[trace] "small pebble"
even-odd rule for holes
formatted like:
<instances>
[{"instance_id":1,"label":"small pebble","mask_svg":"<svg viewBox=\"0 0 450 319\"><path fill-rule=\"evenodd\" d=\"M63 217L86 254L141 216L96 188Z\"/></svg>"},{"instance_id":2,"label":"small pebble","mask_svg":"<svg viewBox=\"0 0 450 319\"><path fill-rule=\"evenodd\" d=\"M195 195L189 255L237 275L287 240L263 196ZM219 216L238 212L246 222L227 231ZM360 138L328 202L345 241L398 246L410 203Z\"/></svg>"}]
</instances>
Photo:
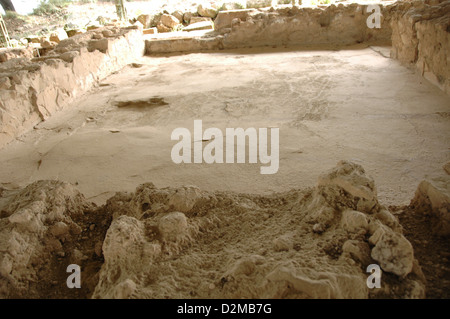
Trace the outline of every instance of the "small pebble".
<instances>
[{"instance_id":1,"label":"small pebble","mask_svg":"<svg viewBox=\"0 0 450 319\"><path fill-rule=\"evenodd\" d=\"M102 255L102 242L97 242L95 245L94 249L95 253L98 257L101 257Z\"/></svg>"},{"instance_id":2,"label":"small pebble","mask_svg":"<svg viewBox=\"0 0 450 319\"><path fill-rule=\"evenodd\" d=\"M323 224L319 223L316 223L313 227L313 232L316 233L320 234L324 232L325 230Z\"/></svg>"}]
</instances>

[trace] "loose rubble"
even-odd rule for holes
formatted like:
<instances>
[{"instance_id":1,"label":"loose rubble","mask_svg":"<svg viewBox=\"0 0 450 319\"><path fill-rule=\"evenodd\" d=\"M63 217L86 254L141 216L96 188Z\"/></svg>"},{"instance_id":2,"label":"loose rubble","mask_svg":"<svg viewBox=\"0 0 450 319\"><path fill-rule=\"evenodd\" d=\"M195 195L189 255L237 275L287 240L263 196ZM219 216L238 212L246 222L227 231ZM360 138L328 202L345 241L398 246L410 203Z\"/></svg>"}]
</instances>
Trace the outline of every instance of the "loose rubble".
<instances>
[{"instance_id":1,"label":"loose rubble","mask_svg":"<svg viewBox=\"0 0 450 319\"><path fill-rule=\"evenodd\" d=\"M422 181L418 187L414 197L411 202L411 206L414 210L425 214L429 216L433 219L433 231L438 234L448 236L450 235L450 178L447 174L442 176Z\"/></svg>"},{"instance_id":2,"label":"loose rubble","mask_svg":"<svg viewBox=\"0 0 450 319\"><path fill-rule=\"evenodd\" d=\"M81 281L90 280L90 289L84 297L101 298L376 298L380 297L425 298L424 282L410 242L403 235L397 219L377 200L375 184L360 165L343 161L334 168L320 176L318 185L314 188L263 196L228 192L209 192L190 186L175 188L157 188L151 183L140 185L134 193L117 193L101 208L88 203L72 185L56 181L43 181L34 183L13 193L3 191L0 200L0 235L3 239L0 258L1 280L0 297L42 297L51 283L57 281L69 263L81 263L85 268L97 260L96 273ZM369 289L366 284L368 264L378 264L382 270L383 289ZM106 221L102 227L98 221L99 215ZM77 241L83 238L86 244L77 246ZM94 231L99 231L93 238L86 235ZM317 224L323 225L321 231L317 231Z\"/></svg>"}]
</instances>

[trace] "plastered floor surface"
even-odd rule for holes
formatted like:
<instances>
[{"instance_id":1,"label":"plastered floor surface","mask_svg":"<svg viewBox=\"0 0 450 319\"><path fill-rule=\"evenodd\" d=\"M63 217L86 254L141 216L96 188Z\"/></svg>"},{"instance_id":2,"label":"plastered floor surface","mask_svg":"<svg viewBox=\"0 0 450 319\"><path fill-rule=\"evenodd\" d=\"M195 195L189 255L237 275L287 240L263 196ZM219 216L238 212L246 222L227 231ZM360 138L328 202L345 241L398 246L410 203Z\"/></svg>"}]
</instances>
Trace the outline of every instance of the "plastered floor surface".
<instances>
[{"instance_id":1,"label":"plastered floor surface","mask_svg":"<svg viewBox=\"0 0 450 319\"><path fill-rule=\"evenodd\" d=\"M0 186L7 188L21 187L40 179L57 179L75 183L88 200L101 204L117 191L133 191L140 183L153 182L157 187L191 185L207 190L229 190L237 192L266 194L315 185L319 174L335 165L340 160L349 160L362 165L375 180L380 201L386 205L408 204L421 180L430 176L443 174L442 166L450 160L450 97L409 69L389 58L389 48L356 46L345 50L308 50L293 48L267 48L146 57L101 81L97 87L79 98L71 105L0 151ZM225 133L225 128L279 128L279 170L276 174L260 175L261 163L227 164L174 164L170 153L177 141L171 139L172 130L185 127L193 133L195 120L202 120L203 131L214 126ZM204 147L211 141L203 141Z\"/></svg>"}]
</instances>

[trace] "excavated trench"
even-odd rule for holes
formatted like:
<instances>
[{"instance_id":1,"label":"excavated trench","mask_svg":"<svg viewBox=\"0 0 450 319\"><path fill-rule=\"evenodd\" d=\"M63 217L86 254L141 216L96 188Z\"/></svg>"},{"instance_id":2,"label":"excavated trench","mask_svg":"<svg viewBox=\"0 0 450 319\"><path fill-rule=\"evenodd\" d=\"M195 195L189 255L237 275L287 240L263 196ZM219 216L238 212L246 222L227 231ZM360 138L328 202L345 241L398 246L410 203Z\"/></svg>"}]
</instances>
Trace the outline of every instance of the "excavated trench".
<instances>
[{"instance_id":1,"label":"excavated trench","mask_svg":"<svg viewBox=\"0 0 450 319\"><path fill-rule=\"evenodd\" d=\"M225 12L216 24L216 35L143 39L140 28L112 29L100 40L102 29L68 39L39 60L19 59L0 64L1 129L0 172L0 297L8 298L448 298L450 270L448 236L450 232L449 203L449 122L448 69L442 56L449 44L448 33L442 33L450 2L400 3L383 7L384 25L379 31L365 29L365 6L355 5L313 10L238 11L239 22ZM174 163L170 155L177 140L171 138L173 130L183 127L192 133L190 144L195 149L194 120L202 120L202 133L210 127L225 132L227 128L279 128L279 170L274 174L260 174L261 163L212 163ZM379 264L383 272L381 289L369 289L366 284L369 264ZM68 264L81 266L81 289L68 289L66 284ZM202 150L213 140L201 135ZM412 34L409 30L410 15L417 26ZM440 46L424 47L426 41L436 41ZM302 23L310 20L307 34ZM226 138L219 145L226 149Z\"/></svg>"}]
</instances>

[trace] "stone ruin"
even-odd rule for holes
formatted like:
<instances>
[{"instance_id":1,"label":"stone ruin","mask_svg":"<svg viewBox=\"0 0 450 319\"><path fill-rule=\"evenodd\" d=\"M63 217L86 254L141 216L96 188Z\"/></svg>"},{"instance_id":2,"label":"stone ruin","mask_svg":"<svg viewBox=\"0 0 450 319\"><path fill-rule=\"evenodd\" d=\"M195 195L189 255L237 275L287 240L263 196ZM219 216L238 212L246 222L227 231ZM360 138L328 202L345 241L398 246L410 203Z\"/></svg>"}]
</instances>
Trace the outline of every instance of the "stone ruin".
<instances>
[{"instance_id":1,"label":"stone ruin","mask_svg":"<svg viewBox=\"0 0 450 319\"><path fill-rule=\"evenodd\" d=\"M144 36L142 24L138 21L135 26L123 27L105 27L92 29L85 33L77 34L58 43L44 43L40 57L34 57L36 48L12 49L0 53L0 140L0 148L67 105L78 96L92 87L102 79L125 66L138 56L176 52L213 51L250 47L275 46L287 46L336 48L359 43L392 45L391 56L406 64L414 66L419 73L446 92L450 92L450 69L447 58L450 42L448 29L450 1L428 0L398 2L386 5L381 5L381 28L367 28L366 21L368 17L367 5L353 3L311 8L289 7L220 11L214 19L214 30L198 34L187 32L176 32L170 37L160 37L156 34Z\"/></svg>"},{"instance_id":2,"label":"stone ruin","mask_svg":"<svg viewBox=\"0 0 450 319\"><path fill-rule=\"evenodd\" d=\"M0 298L43 297L51 291L59 292L57 284L64 281L66 260L82 265L88 271L79 297L108 298L165 298L355 298L382 297L423 298L425 279L410 243L404 236L397 218L378 201L374 182L359 165L342 161L335 168L321 176L316 187L267 196L256 196L223 192L209 192L193 187L157 189L150 183L139 186L134 193L118 193L100 208L86 201L73 185L58 181L39 181L21 189L12 191L0 188ZM366 24L367 4L332 5L313 8L283 7L221 11L208 19L194 23L214 25L201 33L176 32L170 37L159 35L174 21L171 15L162 16L157 28L149 31L146 20L127 27L110 26L93 29L37 48L11 49L0 52L0 148L64 108L103 79L141 56L177 52L213 51L249 47L282 46L338 48L354 44L387 44L392 46L391 57L411 67L446 93L450 93L450 69L448 57L450 50L450 1L426 0L422 1L402 1L385 5L381 4L381 28L369 29ZM434 217L436 233L450 235L448 175L439 179L422 181L410 205ZM389 283L381 290L368 290L366 267L373 262L379 263ZM245 232L246 241L238 242L233 239ZM187 280L181 287L173 278Z\"/></svg>"},{"instance_id":3,"label":"stone ruin","mask_svg":"<svg viewBox=\"0 0 450 319\"><path fill-rule=\"evenodd\" d=\"M316 187L266 196L204 191L192 186L158 189L151 183L140 185L134 193L118 193L99 208L86 201L81 193L72 185L58 181L40 181L18 190L1 194L0 245L0 298L42 297L57 297L65 288L64 274L68 263L80 265L84 271L80 292L82 297L105 298L371 298L423 298L425 279L410 242L402 235L402 227L395 216L378 201L375 184L360 165L344 161L320 176ZM383 289L369 290L367 284L367 266L377 262L383 269Z\"/></svg>"}]
</instances>

